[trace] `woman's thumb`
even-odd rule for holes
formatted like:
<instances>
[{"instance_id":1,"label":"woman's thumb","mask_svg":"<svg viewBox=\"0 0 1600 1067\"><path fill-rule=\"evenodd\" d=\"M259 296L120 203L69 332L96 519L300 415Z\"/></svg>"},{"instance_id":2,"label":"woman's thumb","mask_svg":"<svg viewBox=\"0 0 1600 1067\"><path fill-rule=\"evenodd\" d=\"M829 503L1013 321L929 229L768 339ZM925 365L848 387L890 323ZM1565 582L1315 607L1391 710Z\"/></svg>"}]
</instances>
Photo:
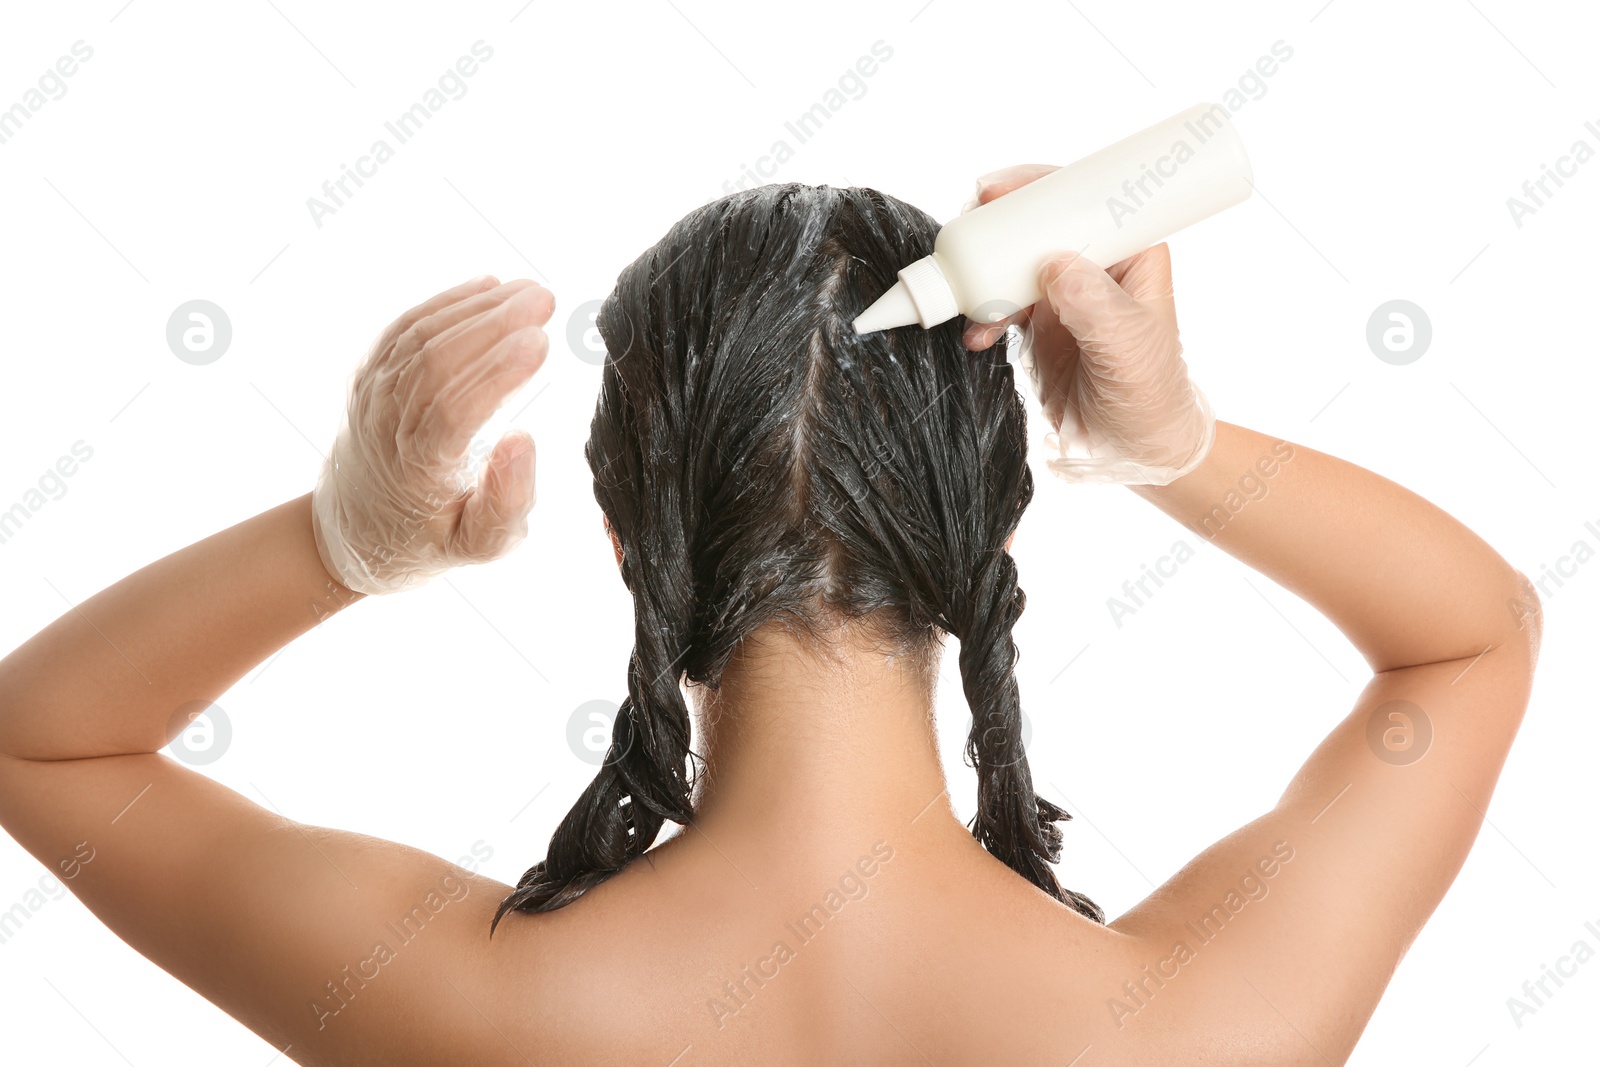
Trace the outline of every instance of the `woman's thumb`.
<instances>
[{"instance_id":1,"label":"woman's thumb","mask_svg":"<svg viewBox=\"0 0 1600 1067\"><path fill-rule=\"evenodd\" d=\"M466 557L482 560L496 558L521 541L527 534L527 516L535 501L535 449L533 439L522 430L512 430L499 440L486 463L478 485L465 504L458 529L458 548Z\"/></svg>"}]
</instances>

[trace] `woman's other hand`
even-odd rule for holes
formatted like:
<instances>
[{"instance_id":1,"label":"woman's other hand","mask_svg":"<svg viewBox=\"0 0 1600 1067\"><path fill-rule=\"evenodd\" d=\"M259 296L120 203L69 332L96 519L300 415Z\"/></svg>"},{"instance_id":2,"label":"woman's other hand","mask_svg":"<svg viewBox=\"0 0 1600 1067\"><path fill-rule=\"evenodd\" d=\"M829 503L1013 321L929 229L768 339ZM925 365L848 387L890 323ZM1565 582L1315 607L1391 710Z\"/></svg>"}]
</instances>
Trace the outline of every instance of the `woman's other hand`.
<instances>
[{"instance_id":1,"label":"woman's other hand","mask_svg":"<svg viewBox=\"0 0 1600 1067\"><path fill-rule=\"evenodd\" d=\"M507 553L527 535L527 515L535 499L533 441L524 431L509 431L497 443L473 485L467 457L472 438L501 404L532 377L544 360L549 342L542 328L553 312L553 294L530 280L501 283L487 275L448 290L405 313L387 328L353 378L345 420L313 493L313 524L318 550L330 574L353 591L375 594L407 589L460 564L490 561Z\"/></svg>"}]
</instances>

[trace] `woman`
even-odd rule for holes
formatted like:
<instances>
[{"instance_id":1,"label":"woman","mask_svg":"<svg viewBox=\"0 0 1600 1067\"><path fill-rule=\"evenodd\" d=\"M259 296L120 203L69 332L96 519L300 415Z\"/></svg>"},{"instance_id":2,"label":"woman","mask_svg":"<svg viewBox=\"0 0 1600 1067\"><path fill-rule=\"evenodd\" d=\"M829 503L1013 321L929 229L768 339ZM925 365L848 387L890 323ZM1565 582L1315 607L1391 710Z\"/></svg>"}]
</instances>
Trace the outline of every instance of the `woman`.
<instances>
[{"instance_id":1,"label":"woman","mask_svg":"<svg viewBox=\"0 0 1600 1067\"><path fill-rule=\"evenodd\" d=\"M606 762L518 886L508 887L408 847L287 820L158 754L184 722L172 709L210 700L329 612L513 547L533 499L532 441L502 438L475 489L460 474L472 433L543 361L552 296L532 282L470 281L411 310L388 329L353 382L348 418L318 489L156 562L71 610L0 663L0 820L47 866L94 849L69 885L124 940L303 1064L795 1063L1320 1064L1344 1062L1402 956L1466 858L1526 704L1539 640L1537 601L1519 573L1464 526L1405 489L1341 460L1212 419L1181 358L1165 245L1104 270L1068 254L1043 265L1044 300L1026 313L1029 373L1052 421L1098 443L1088 468L1109 457L1137 494L1323 610L1368 659L1374 677L1269 811L1209 848L1138 906L1109 923L1089 897L1056 881L1063 811L1036 795L1023 749L1011 630L1024 605L1008 543L1034 488L1024 457L1024 411L995 326L953 323L857 336L847 324L934 241L934 219L872 190L784 185L741 192L692 212L621 275L597 322L610 352L587 451L599 503L636 611L636 645ZM980 805L969 832L952 812L932 730L932 697L942 634L958 636ZM1271 496L1233 508L1241 478L1271 478ZM1046 171L1010 170L981 192L988 201ZM695 753L684 680L705 742Z\"/></svg>"}]
</instances>

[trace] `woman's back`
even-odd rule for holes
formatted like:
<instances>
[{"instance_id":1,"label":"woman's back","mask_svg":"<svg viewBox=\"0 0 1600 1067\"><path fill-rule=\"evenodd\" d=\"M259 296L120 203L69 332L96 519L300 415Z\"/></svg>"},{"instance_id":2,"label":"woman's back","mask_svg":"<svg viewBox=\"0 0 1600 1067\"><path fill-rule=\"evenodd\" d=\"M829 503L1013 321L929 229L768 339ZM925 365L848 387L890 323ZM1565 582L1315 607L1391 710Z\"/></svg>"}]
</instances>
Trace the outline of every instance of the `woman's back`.
<instances>
[{"instance_id":1,"label":"woman's back","mask_svg":"<svg viewBox=\"0 0 1600 1067\"><path fill-rule=\"evenodd\" d=\"M522 981L503 1007L546 1062L734 1064L1057 1062L1073 1040L1086 1047L1106 1030L1108 992L1139 968L1129 938L1083 918L1017 878L942 810L852 828L861 844L846 847L847 832L820 846L777 851L685 831L572 906L503 924L493 951L510 973L536 960L533 982ZM1083 1062L1154 1062L1101 1056Z\"/></svg>"}]
</instances>

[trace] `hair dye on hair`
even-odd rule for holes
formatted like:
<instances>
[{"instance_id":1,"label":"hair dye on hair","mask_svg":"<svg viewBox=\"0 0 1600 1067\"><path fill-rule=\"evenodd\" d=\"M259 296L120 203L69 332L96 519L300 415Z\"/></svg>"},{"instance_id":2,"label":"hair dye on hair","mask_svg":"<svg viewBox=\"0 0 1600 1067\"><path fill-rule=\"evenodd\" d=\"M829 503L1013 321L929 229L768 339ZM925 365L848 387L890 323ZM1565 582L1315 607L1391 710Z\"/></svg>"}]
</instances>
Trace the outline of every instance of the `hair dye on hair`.
<instances>
[{"instance_id":1,"label":"hair dye on hair","mask_svg":"<svg viewBox=\"0 0 1600 1067\"><path fill-rule=\"evenodd\" d=\"M598 502L622 548L621 573L635 605L635 643L609 749L597 774L555 831L545 858L529 869L496 913L551 911L571 902L650 849L665 821L689 823L700 756L690 750L690 719L681 680L715 687L741 641L773 622L810 638L843 623L869 627L895 652L931 663L943 632L959 638L961 680L973 717L965 751L978 776L978 807L969 828L986 849L1037 887L1096 922L1105 918L1092 900L1059 886L1050 865L1059 859L1064 811L1035 792L1024 749L1012 630L1026 603L1006 543L1032 496L1023 406L1003 344L975 354L963 349L959 317L930 328L857 335L851 323L895 278L898 267L930 253L939 227L930 215L874 189L788 184L739 191L690 212L622 272L595 319L608 355L586 451Z\"/></svg>"}]
</instances>

